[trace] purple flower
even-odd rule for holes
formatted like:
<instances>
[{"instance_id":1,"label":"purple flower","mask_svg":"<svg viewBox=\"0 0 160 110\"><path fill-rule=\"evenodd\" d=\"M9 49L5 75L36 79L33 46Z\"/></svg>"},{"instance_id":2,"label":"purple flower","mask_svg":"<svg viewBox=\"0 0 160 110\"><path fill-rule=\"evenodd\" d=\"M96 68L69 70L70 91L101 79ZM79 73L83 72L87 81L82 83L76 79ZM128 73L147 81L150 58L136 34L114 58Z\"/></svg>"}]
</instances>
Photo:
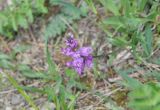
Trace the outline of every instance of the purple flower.
<instances>
[{"instance_id":1,"label":"purple flower","mask_svg":"<svg viewBox=\"0 0 160 110\"><path fill-rule=\"evenodd\" d=\"M90 55L86 57L85 60L85 65L89 68L91 68L93 65L93 57Z\"/></svg>"},{"instance_id":2,"label":"purple flower","mask_svg":"<svg viewBox=\"0 0 160 110\"><path fill-rule=\"evenodd\" d=\"M66 45L70 47L71 48L75 48L79 45L78 44L77 40L74 39L73 35L71 35L70 38L69 37L66 41Z\"/></svg>"},{"instance_id":3,"label":"purple flower","mask_svg":"<svg viewBox=\"0 0 160 110\"><path fill-rule=\"evenodd\" d=\"M70 47L66 47L68 48L62 48L61 50L64 55L69 56L73 55L74 53Z\"/></svg>"},{"instance_id":4,"label":"purple flower","mask_svg":"<svg viewBox=\"0 0 160 110\"><path fill-rule=\"evenodd\" d=\"M85 64L84 63L84 59L80 57L76 59L75 59L72 61L66 63L67 66L70 67L74 68L76 72L80 75L83 73Z\"/></svg>"},{"instance_id":5,"label":"purple flower","mask_svg":"<svg viewBox=\"0 0 160 110\"><path fill-rule=\"evenodd\" d=\"M85 65L84 64L84 59L80 57L81 58L74 59L72 63L72 67L76 70L76 72L80 75L83 73Z\"/></svg>"},{"instance_id":6,"label":"purple flower","mask_svg":"<svg viewBox=\"0 0 160 110\"><path fill-rule=\"evenodd\" d=\"M73 35L68 39L67 38L66 43L67 47L62 49L62 53L67 56L70 56L73 60L66 63L66 66L73 68L79 75L82 75L84 73L85 67L91 68L93 65L93 58L91 54L93 50L92 49L91 47L82 47L77 50L74 49L77 48L78 44L77 39L76 41L73 37Z\"/></svg>"},{"instance_id":7,"label":"purple flower","mask_svg":"<svg viewBox=\"0 0 160 110\"><path fill-rule=\"evenodd\" d=\"M92 52L92 48L90 47L83 47L78 50L81 56L86 56L86 57L90 55Z\"/></svg>"},{"instance_id":8,"label":"purple flower","mask_svg":"<svg viewBox=\"0 0 160 110\"><path fill-rule=\"evenodd\" d=\"M2 68L0 68L0 73L2 73Z\"/></svg>"}]
</instances>

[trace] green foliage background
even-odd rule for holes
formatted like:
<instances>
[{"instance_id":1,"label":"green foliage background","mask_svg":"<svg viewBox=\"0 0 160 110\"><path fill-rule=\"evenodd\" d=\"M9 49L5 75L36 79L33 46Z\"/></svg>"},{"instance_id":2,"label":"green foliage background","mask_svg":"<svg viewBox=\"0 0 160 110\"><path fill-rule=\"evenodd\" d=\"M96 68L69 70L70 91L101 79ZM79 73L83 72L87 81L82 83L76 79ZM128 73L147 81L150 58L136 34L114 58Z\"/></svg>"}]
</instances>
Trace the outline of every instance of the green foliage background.
<instances>
[{"instance_id":1,"label":"green foliage background","mask_svg":"<svg viewBox=\"0 0 160 110\"><path fill-rule=\"evenodd\" d=\"M0 34L5 36L11 38L13 37L13 33L18 31L19 28L24 28L24 29L28 28L29 24L33 23L35 15L35 14L42 13L46 13L47 11L46 7L44 7L44 0L12 0L11 3L11 4L6 5L5 8L0 11Z\"/></svg>"},{"instance_id":2,"label":"green foliage background","mask_svg":"<svg viewBox=\"0 0 160 110\"><path fill-rule=\"evenodd\" d=\"M61 12L57 14L52 16L47 26L46 27L45 33L45 37L56 37L58 35L62 34L62 32L64 32L67 28L68 27L72 27L70 26L73 22L74 21L80 19L81 17L86 15L87 13L87 5L83 5L79 8L75 6L76 5L70 3L65 0L50 0L50 4L53 6L59 6L61 7L60 11ZM73 29L72 31L74 31Z\"/></svg>"}]
</instances>

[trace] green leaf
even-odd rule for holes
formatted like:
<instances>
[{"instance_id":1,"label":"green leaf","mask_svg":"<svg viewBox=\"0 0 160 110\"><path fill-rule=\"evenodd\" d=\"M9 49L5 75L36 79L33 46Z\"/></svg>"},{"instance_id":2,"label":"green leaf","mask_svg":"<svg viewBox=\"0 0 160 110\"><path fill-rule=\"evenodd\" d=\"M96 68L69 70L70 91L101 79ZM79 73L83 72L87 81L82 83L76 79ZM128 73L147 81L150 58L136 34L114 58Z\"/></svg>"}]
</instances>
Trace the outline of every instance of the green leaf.
<instances>
[{"instance_id":1,"label":"green leaf","mask_svg":"<svg viewBox=\"0 0 160 110\"><path fill-rule=\"evenodd\" d=\"M108 38L108 41L112 43L113 45L117 46L122 47L126 46L128 41L124 40L126 39L122 37L118 37L114 38Z\"/></svg>"},{"instance_id":2,"label":"green leaf","mask_svg":"<svg viewBox=\"0 0 160 110\"><path fill-rule=\"evenodd\" d=\"M93 0L85 0L86 2L91 8L95 15L96 14L98 13L95 6L93 2Z\"/></svg>"},{"instance_id":3,"label":"green leaf","mask_svg":"<svg viewBox=\"0 0 160 110\"><path fill-rule=\"evenodd\" d=\"M34 78L38 79L36 78L40 79L38 78L43 79L47 79L51 80L53 78L47 75L49 74L45 74L44 72L36 72L30 69L30 67L26 65L20 65L19 64L18 69L22 74L23 75L26 77L30 78Z\"/></svg>"},{"instance_id":4,"label":"green leaf","mask_svg":"<svg viewBox=\"0 0 160 110\"><path fill-rule=\"evenodd\" d=\"M31 48L31 46L30 45L26 45L20 44L22 45L18 45L13 48L13 52L16 53L22 53L26 51L26 50Z\"/></svg>"},{"instance_id":5,"label":"green leaf","mask_svg":"<svg viewBox=\"0 0 160 110\"><path fill-rule=\"evenodd\" d=\"M86 3L87 2L82 2L80 8L80 9L82 16L87 16L88 10L89 12L89 8Z\"/></svg>"},{"instance_id":6,"label":"green leaf","mask_svg":"<svg viewBox=\"0 0 160 110\"><path fill-rule=\"evenodd\" d=\"M0 53L0 60L10 60L12 58L10 56L1 52Z\"/></svg>"},{"instance_id":7,"label":"green leaf","mask_svg":"<svg viewBox=\"0 0 160 110\"><path fill-rule=\"evenodd\" d=\"M12 29L13 27L14 31L17 31L18 27L17 28L16 20L14 15L12 15L10 19L11 19Z\"/></svg>"},{"instance_id":8,"label":"green leaf","mask_svg":"<svg viewBox=\"0 0 160 110\"><path fill-rule=\"evenodd\" d=\"M28 27L28 23L25 17L18 14L17 17L17 22L19 26L23 28L27 28Z\"/></svg>"},{"instance_id":9,"label":"green leaf","mask_svg":"<svg viewBox=\"0 0 160 110\"><path fill-rule=\"evenodd\" d=\"M138 0L137 5L138 3L139 10L142 11L144 10L146 3L150 0Z\"/></svg>"},{"instance_id":10,"label":"green leaf","mask_svg":"<svg viewBox=\"0 0 160 110\"><path fill-rule=\"evenodd\" d=\"M29 9L26 14L27 18L28 18L28 22L31 23L34 21L33 12L32 14L32 9Z\"/></svg>"},{"instance_id":11,"label":"green leaf","mask_svg":"<svg viewBox=\"0 0 160 110\"><path fill-rule=\"evenodd\" d=\"M71 16L73 20L74 19L79 19L81 15L81 10L73 5L74 4L66 4L68 5L64 5L63 9L62 7L62 12L68 16Z\"/></svg>"},{"instance_id":12,"label":"green leaf","mask_svg":"<svg viewBox=\"0 0 160 110\"><path fill-rule=\"evenodd\" d=\"M158 83L146 83L148 84L143 84L143 86L138 87L131 91L130 90L129 97L129 101L128 106L133 109L136 110L158 110L159 108L160 98L159 100L160 94L159 95L160 89L160 84Z\"/></svg>"},{"instance_id":13,"label":"green leaf","mask_svg":"<svg viewBox=\"0 0 160 110\"><path fill-rule=\"evenodd\" d=\"M20 87L14 78L7 73L6 74L7 77L11 83L18 91L24 98L35 110L39 110L37 106L35 104L31 97Z\"/></svg>"},{"instance_id":14,"label":"green leaf","mask_svg":"<svg viewBox=\"0 0 160 110\"><path fill-rule=\"evenodd\" d=\"M45 31L45 37L55 37L55 36L60 34L65 31L66 27L66 24L60 19L63 18L63 15L56 15L56 16L52 18Z\"/></svg>"},{"instance_id":15,"label":"green leaf","mask_svg":"<svg viewBox=\"0 0 160 110\"><path fill-rule=\"evenodd\" d=\"M23 90L32 92L36 92L40 93L45 94L45 90L44 90L40 88L33 87L27 86L21 86L19 87L23 89Z\"/></svg>"},{"instance_id":16,"label":"green leaf","mask_svg":"<svg viewBox=\"0 0 160 110\"><path fill-rule=\"evenodd\" d=\"M0 60L0 67L8 69L10 69L14 67L14 65L8 60L2 59L4 60Z\"/></svg>"},{"instance_id":17,"label":"green leaf","mask_svg":"<svg viewBox=\"0 0 160 110\"><path fill-rule=\"evenodd\" d=\"M77 75L77 74L74 70L70 69L66 69L65 72L67 76L71 78L75 78Z\"/></svg>"},{"instance_id":18,"label":"green leaf","mask_svg":"<svg viewBox=\"0 0 160 110\"><path fill-rule=\"evenodd\" d=\"M100 1L104 6L106 9L107 10L111 11L115 16L119 16L120 15L118 5L117 7L118 3L116 4L114 0L100 0Z\"/></svg>"},{"instance_id":19,"label":"green leaf","mask_svg":"<svg viewBox=\"0 0 160 110\"><path fill-rule=\"evenodd\" d=\"M63 0L49 0L50 4L55 5L64 5L66 2Z\"/></svg>"},{"instance_id":20,"label":"green leaf","mask_svg":"<svg viewBox=\"0 0 160 110\"><path fill-rule=\"evenodd\" d=\"M34 17L36 14L43 13L42 9L47 9L44 6L44 0L35 0L31 2L30 0L11 0L13 1L11 7L10 5L6 5L4 9L2 11L1 9L0 16L0 20L1 18L0 25L0 34L9 38L12 38L15 31L16 33L20 27L24 28L28 28L30 22L31 23L32 23L34 19ZM33 11L35 12L32 12Z\"/></svg>"},{"instance_id":21,"label":"green leaf","mask_svg":"<svg viewBox=\"0 0 160 110\"><path fill-rule=\"evenodd\" d=\"M52 16L51 19L48 24L46 28L44 33L45 35L45 37L56 37L56 36L61 34L66 30L67 26L67 25L71 25L74 21L75 20L80 19L83 14L81 10L75 6L74 5L74 4L61 0L51 0L50 2L54 5L62 6L61 7L61 9L59 14L55 15Z\"/></svg>"},{"instance_id":22,"label":"green leaf","mask_svg":"<svg viewBox=\"0 0 160 110\"><path fill-rule=\"evenodd\" d=\"M40 79L48 79L50 80L53 79L46 74L42 72L36 72L29 70L31 71L27 70L29 71L23 71L21 72L23 76L24 74L24 76L29 78Z\"/></svg>"},{"instance_id":23,"label":"green leaf","mask_svg":"<svg viewBox=\"0 0 160 110\"><path fill-rule=\"evenodd\" d=\"M146 47L145 51L148 57L152 52L152 46L153 38L153 34L150 26L148 24L145 30L145 40L146 44L145 42Z\"/></svg>"},{"instance_id":24,"label":"green leaf","mask_svg":"<svg viewBox=\"0 0 160 110\"><path fill-rule=\"evenodd\" d=\"M3 68L10 69L14 67L14 66L11 61L12 60L11 56L8 55L1 52L0 53L0 67Z\"/></svg>"},{"instance_id":25,"label":"green leaf","mask_svg":"<svg viewBox=\"0 0 160 110\"><path fill-rule=\"evenodd\" d=\"M61 86L62 82L62 78L61 77L57 77L55 87L54 85L54 90L56 94L59 93L62 85Z\"/></svg>"},{"instance_id":26,"label":"green leaf","mask_svg":"<svg viewBox=\"0 0 160 110\"><path fill-rule=\"evenodd\" d=\"M57 65L53 62L52 57L49 51L48 46L48 39L46 36L45 43L45 53L47 58L46 59L49 67L48 68L48 74L53 75L58 77L59 76L58 73L57 69Z\"/></svg>"},{"instance_id":27,"label":"green leaf","mask_svg":"<svg viewBox=\"0 0 160 110\"><path fill-rule=\"evenodd\" d=\"M137 88L142 86L142 83L140 82L136 79L132 78L128 76L128 73L131 73L136 70L132 69L129 69L127 70L119 70L117 71L121 76L124 80L124 82L125 80L124 85L132 90L136 89ZM136 71L138 69L137 67Z\"/></svg>"},{"instance_id":28,"label":"green leaf","mask_svg":"<svg viewBox=\"0 0 160 110\"><path fill-rule=\"evenodd\" d=\"M130 5L130 1L128 0L119 0L121 1L121 5L123 9L125 17L126 16L130 16L130 10L131 12Z\"/></svg>"},{"instance_id":29,"label":"green leaf","mask_svg":"<svg viewBox=\"0 0 160 110\"><path fill-rule=\"evenodd\" d=\"M117 27L125 27L124 23L122 22L124 22L123 17L113 16L114 17L109 17L102 21L105 25L111 25Z\"/></svg>"},{"instance_id":30,"label":"green leaf","mask_svg":"<svg viewBox=\"0 0 160 110\"><path fill-rule=\"evenodd\" d=\"M45 5L45 0L34 0L34 5L33 3L34 6L33 7L38 11L36 12L43 13L47 13L48 12L47 7L43 6Z\"/></svg>"}]
</instances>

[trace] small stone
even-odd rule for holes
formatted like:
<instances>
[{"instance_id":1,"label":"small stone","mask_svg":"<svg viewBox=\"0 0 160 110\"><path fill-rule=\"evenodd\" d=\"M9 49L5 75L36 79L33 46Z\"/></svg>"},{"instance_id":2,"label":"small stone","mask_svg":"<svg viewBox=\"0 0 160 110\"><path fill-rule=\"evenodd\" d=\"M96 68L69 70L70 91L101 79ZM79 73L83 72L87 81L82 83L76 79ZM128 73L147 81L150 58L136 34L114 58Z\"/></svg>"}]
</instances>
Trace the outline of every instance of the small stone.
<instances>
[{"instance_id":1,"label":"small stone","mask_svg":"<svg viewBox=\"0 0 160 110\"><path fill-rule=\"evenodd\" d=\"M11 104L16 105L17 105L22 102L23 99L22 98L20 95L12 95L11 100Z\"/></svg>"},{"instance_id":2,"label":"small stone","mask_svg":"<svg viewBox=\"0 0 160 110\"><path fill-rule=\"evenodd\" d=\"M4 110L12 110L12 107L6 107L6 109Z\"/></svg>"},{"instance_id":3,"label":"small stone","mask_svg":"<svg viewBox=\"0 0 160 110\"><path fill-rule=\"evenodd\" d=\"M0 110L3 109L4 109L4 103L0 101Z\"/></svg>"},{"instance_id":4,"label":"small stone","mask_svg":"<svg viewBox=\"0 0 160 110\"><path fill-rule=\"evenodd\" d=\"M45 102L42 106L40 110L55 110L55 108L56 108L54 103L49 102Z\"/></svg>"},{"instance_id":5,"label":"small stone","mask_svg":"<svg viewBox=\"0 0 160 110\"><path fill-rule=\"evenodd\" d=\"M27 110L36 110L32 107Z\"/></svg>"}]
</instances>

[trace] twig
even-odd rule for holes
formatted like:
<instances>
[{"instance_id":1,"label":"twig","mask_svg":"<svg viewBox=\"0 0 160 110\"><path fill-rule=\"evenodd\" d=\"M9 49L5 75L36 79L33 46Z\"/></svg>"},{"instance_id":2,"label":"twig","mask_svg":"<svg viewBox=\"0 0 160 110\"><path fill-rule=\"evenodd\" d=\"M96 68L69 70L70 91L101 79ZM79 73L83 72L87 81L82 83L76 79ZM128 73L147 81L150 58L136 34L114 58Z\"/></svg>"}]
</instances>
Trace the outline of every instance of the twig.
<instances>
[{"instance_id":1,"label":"twig","mask_svg":"<svg viewBox=\"0 0 160 110\"><path fill-rule=\"evenodd\" d=\"M145 65L149 68L152 68L158 71L160 71L160 65L149 63L148 63L144 61L143 61Z\"/></svg>"},{"instance_id":2,"label":"twig","mask_svg":"<svg viewBox=\"0 0 160 110\"><path fill-rule=\"evenodd\" d=\"M90 106L85 106L81 108L75 110L93 110L93 105L88 105Z\"/></svg>"},{"instance_id":3,"label":"twig","mask_svg":"<svg viewBox=\"0 0 160 110\"><path fill-rule=\"evenodd\" d=\"M17 89L13 89L9 90L0 92L0 95L6 94L17 91Z\"/></svg>"},{"instance_id":4,"label":"twig","mask_svg":"<svg viewBox=\"0 0 160 110\"><path fill-rule=\"evenodd\" d=\"M133 72L130 76L129 74L129 77L133 77L131 78L136 77L137 77L145 73L145 71L141 70L139 71L138 71L134 73ZM119 81L123 79L121 76L119 76L115 78L109 78L108 81L112 83L115 82Z\"/></svg>"},{"instance_id":5,"label":"twig","mask_svg":"<svg viewBox=\"0 0 160 110\"><path fill-rule=\"evenodd\" d=\"M89 91L88 93L87 93L84 95L78 98L78 100L82 100L83 99L87 96L91 94Z\"/></svg>"},{"instance_id":6,"label":"twig","mask_svg":"<svg viewBox=\"0 0 160 110\"><path fill-rule=\"evenodd\" d=\"M33 34L31 27L29 27L28 30L29 34L31 38L34 42L36 41L35 36Z\"/></svg>"},{"instance_id":7,"label":"twig","mask_svg":"<svg viewBox=\"0 0 160 110\"><path fill-rule=\"evenodd\" d=\"M108 96L107 97L113 94L122 89L121 87L120 87L116 89L111 91L112 92L107 93L102 96L106 96L104 97Z\"/></svg>"}]
</instances>

